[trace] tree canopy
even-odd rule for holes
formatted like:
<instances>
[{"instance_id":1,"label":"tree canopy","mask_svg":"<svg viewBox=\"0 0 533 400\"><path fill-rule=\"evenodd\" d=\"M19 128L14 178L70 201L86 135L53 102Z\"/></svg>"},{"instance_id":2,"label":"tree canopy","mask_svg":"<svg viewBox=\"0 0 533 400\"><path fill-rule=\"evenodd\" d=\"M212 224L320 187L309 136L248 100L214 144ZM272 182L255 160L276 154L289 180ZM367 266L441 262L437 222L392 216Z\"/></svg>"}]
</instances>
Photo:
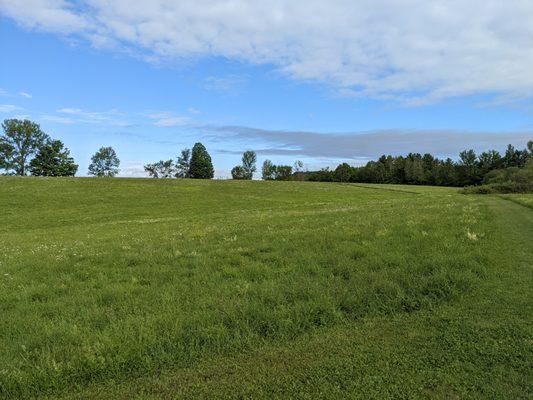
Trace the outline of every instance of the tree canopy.
<instances>
[{"instance_id":1,"label":"tree canopy","mask_svg":"<svg viewBox=\"0 0 533 400\"><path fill-rule=\"evenodd\" d=\"M242 167L244 171L245 180L246 179L252 179L253 177L253 173L257 171L256 166L257 157L255 152L250 150L243 152L242 161Z\"/></svg>"},{"instance_id":2,"label":"tree canopy","mask_svg":"<svg viewBox=\"0 0 533 400\"><path fill-rule=\"evenodd\" d=\"M256 165L257 157L255 151L248 150L243 153L242 160L242 165L237 166L232 169L231 173L233 179L238 179L251 180L255 171L257 170Z\"/></svg>"},{"instance_id":3,"label":"tree canopy","mask_svg":"<svg viewBox=\"0 0 533 400\"><path fill-rule=\"evenodd\" d=\"M173 160L169 159L170 160L161 160L157 162L152 164L148 164L144 165L144 169L151 177L156 178L172 178L175 174L175 170Z\"/></svg>"},{"instance_id":4,"label":"tree canopy","mask_svg":"<svg viewBox=\"0 0 533 400\"><path fill-rule=\"evenodd\" d=\"M320 171L302 173L308 181L327 181L377 183L408 184L451 186L465 186L486 183L486 178L492 171L511 168L524 168L529 158L533 157L533 142L529 141L526 149L521 150L515 149L513 145L508 146L503 156L496 150L485 151L478 155L473 149L462 151L459 155L459 160L455 162L449 158L443 160L428 154L410 153L405 156L382 155L377 161L369 161L366 165L357 167L345 163L341 164L334 170L325 169Z\"/></svg>"},{"instance_id":5,"label":"tree canopy","mask_svg":"<svg viewBox=\"0 0 533 400\"><path fill-rule=\"evenodd\" d=\"M181 155L177 158L175 170L175 174L176 178L189 178L190 176L189 171L190 173L190 167L191 149L186 148L181 151Z\"/></svg>"},{"instance_id":6,"label":"tree canopy","mask_svg":"<svg viewBox=\"0 0 533 400\"><path fill-rule=\"evenodd\" d=\"M29 120L7 119L2 123L3 133L0 137L0 169L5 170L7 174L12 174L24 176L28 174L30 160L49 139L48 135L41 130L39 125Z\"/></svg>"},{"instance_id":7,"label":"tree canopy","mask_svg":"<svg viewBox=\"0 0 533 400\"><path fill-rule=\"evenodd\" d=\"M112 147L102 147L91 157L91 162L88 173L95 176L100 177L114 177L119 171L120 160L119 160L115 151Z\"/></svg>"},{"instance_id":8,"label":"tree canopy","mask_svg":"<svg viewBox=\"0 0 533 400\"><path fill-rule=\"evenodd\" d=\"M241 165L237 165L239 166L235 166L231 171L232 179L239 180L243 180L247 179L246 175L246 171L244 169Z\"/></svg>"},{"instance_id":9,"label":"tree canopy","mask_svg":"<svg viewBox=\"0 0 533 400\"><path fill-rule=\"evenodd\" d=\"M272 161L267 159L263 162L262 171L262 179L265 180L274 180L275 178L275 166L272 162Z\"/></svg>"},{"instance_id":10,"label":"tree canopy","mask_svg":"<svg viewBox=\"0 0 533 400\"><path fill-rule=\"evenodd\" d=\"M50 140L41 147L34 159L30 162L29 167L31 174L35 176L74 176L78 170L78 166L70 155L69 151L60 140Z\"/></svg>"},{"instance_id":11,"label":"tree canopy","mask_svg":"<svg viewBox=\"0 0 533 400\"><path fill-rule=\"evenodd\" d=\"M189 177L195 179L212 179L214 176L214 170L211 158L204 145L198 142L193 146L191 158L190 162Z\"/></svg>"}]
</instances>

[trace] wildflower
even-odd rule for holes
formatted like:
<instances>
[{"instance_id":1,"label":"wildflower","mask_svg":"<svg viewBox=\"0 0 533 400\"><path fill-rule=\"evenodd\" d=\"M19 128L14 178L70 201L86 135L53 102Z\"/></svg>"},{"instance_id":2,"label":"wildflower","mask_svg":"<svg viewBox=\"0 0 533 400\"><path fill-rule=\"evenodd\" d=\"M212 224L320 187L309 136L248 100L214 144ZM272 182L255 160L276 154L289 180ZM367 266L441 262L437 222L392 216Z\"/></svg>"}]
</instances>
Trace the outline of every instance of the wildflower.
<instances>
[{"instance_id":1,"label":"wildflower","mask_svg":"<svg viewBox=\"0 0 533 400\"><path fill-rule=\"evenodd\" d=\"M467 235L469 239L474 241L478 240L478 235L469 231L467 231Z\"/></svg>"}]
</instances>

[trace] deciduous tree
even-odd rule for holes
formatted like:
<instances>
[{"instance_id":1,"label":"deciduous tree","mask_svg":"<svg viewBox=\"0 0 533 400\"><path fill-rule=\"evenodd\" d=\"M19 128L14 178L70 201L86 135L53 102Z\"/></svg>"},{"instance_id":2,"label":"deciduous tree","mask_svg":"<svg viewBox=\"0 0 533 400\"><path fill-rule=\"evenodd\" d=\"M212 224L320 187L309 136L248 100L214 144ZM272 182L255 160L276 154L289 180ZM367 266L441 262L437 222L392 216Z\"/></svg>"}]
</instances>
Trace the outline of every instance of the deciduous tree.
<instances>
[{"instance_id":1,"label":"deciduous tree","mask_svg":"<svg viewBox=\"0 0 533 400\"><path fill-rule=\"evenodd\" d=\"M157 162L152 164L148 164L144 165L144 169L151 177L156 178L171 178L175 176L175 171L174 164L172 159L168 160L161 160Z\"/></svg>"},{"instance_id":2,"label":"deciduous tree","mask_svg":"<svg viewBox=\"0 0 533 400\"><path fill-rule=\"evenodd\" d=\"M2 126L4 133L0 137L0 169L4 169L8 174L23 175L27 174L31 159L46 142L50 138L41 130L39 125L29 120L8 119L3 122Z\"/></svg>"},{"instance_id":3,"label":"deciduous tree","mask_svg":"<svg viewBox=\"0 0 533 400\"><path fill-rule=\"evenodd\" d=\"M114 177L119 171L120 160L119 160L115 151L112 147L102 147L93 155L91 159L91 163L89 167L89 174L99 177Z\"/></svg>"},{"instance_id":4,"label":"deciduous tree","mask_svg":"<svg viewBox=\"0 0 533 400\"><path fill-rule=\"evenodd\" d=\"M181 151L180 157L179 155L176 162L176 175L175 173L176 178L189 178L190 165L191 153L191 149L186 148Z\"/></svg>"},{"instance_id":5,"label":"deciduous tree","mask_svg":"<svg viewBox=\"0 0 533 400\"><path fill-rule=\"evenodd\" d=\"M246 174L246 172L243 167L239 165L240 166L235 166L231 171L232 179L238 180L242 180L247 179Z\"/></svg>"},{"instance_id":6,"label":"deciduous tree","mask_svg":"<svg viewBox=\"0 0 533 400\"><path fill-rule=\"evenodd\" d=\"M242 160L242 168L244 171L244 179L249 179L250 181L253 177L253 174L256 170L256 165L257 157L255 152L253 151L246 151L243 153Z\"/></svg>"},{"instance_id":7,"label":"deciduous tree","mask_svg":"<svg viewBox=\"0 0 533 400\"><path fill-rule=\"evenodd\" d=\"M265 180L274 180L275 178L276 166L268 159L264 161L262 168L262 179Z\"/></svg>"}]
</instances>

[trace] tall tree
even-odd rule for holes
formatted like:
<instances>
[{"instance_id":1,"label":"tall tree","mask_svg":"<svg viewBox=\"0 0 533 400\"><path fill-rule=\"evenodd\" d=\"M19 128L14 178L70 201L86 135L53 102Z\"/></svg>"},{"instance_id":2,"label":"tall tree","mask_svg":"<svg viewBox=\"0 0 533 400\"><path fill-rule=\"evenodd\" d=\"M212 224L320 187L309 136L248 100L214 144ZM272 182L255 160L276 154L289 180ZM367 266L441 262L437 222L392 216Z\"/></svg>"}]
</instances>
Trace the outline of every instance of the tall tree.
<instances>
[{"instance_id":1,"label":"tall tree","mask_svg":"<svg viewBox=\"0 0 533 400\"><path fill-rule=\"evenodd\" d=\"M174 164L172 159L168 160L161 160L157 162L152 164L148 164L144 165L144 169L151 177L156 178L171 178L175 175L175 171Z\"/></svg>"},{"instance_id":2,"label":"tall tree","mask_svg":"<svg viewBox=\"0 0 533 400\"><path fill-rule=\"evenodd\" d=\"M29 120L8 119L3 122L2 127L4 132L0 139L0 169L6 170L8 174L12 173L23 176L27 174L31 157L36 154L40 147L44 145L49 138L41 129L39 125Z\"/></svg>"},{"instance_id":3,"label":"tall tree","mask_svg":"<svg viewBox=\"0 0 533 400\"><path fill-rule=\"evenodd\" d=\"M214 176L214 170L211 158L205 147L202 143L196 143L193 147L192 152L189 172L190 178L197 179L212 179Z\"/></svg>"},{"instance_id":4,"label":"tall tree","mask_svg":"<svg viewBox=\"0 0 533 400\"><path fill-rule=\"evenodd\" d=\"M93 155L91 159L91 163L89 167L89 174L99 177L114 177L119 171L120 160L119 160L115 151L112 147L102 147Z\"/></svg>"},{"instance_id":5,"label":"tall tree","mask_svg":"<svg viewBox=\"0 0 533 400\"><path fill-rule=\"evenodd\" d=\"M506 150L505 154L503 158L503 163L504 167L523 167L525 164L529 156L527 149L521 150L515 149L510 143Z\"/></svg>"},{"instance_id":6,"label":"tall tree","mask_svg":"<svg viewBox=\"0 0 533 400\"><path fill-rule=\"evenodd\" d=\"M74 176L78 170L78 166L70 155L69 151L60 140L51 140L44 144L39 150L35 158L29 163L29 169L32 175L37 176Z\"/></svg>"},{"instance_id":7,"label":"tall tree","mask_svg":"<svg viewBox=\"0 0 533 400\"><path fill-rule=\"evenodd\" d=\"M186 148L181 151L180 157L179 155L176 162L176 175L175 173L176 178L189 178L190 162L191 154L191 150L187 148Z\"/></svg>"},{"instance_id":8,"label":"tall tree","mask_svg":"<svg viewBox=\"0 0 533 400\"><path fill-rule=\"evenodd\" d=\"M250 181L253 177L253 174L256 170L256 163L257 157L255 152L253 151L246 151L243 153L242 160L242 168L244 171L244 179L249 179Z\"/></svg>"},{"instance_id":9,"label":"tall tree","mask_svg":"<svg viewBox=\"0 0 533 400\"><path fill-rule=\"evenodd\" d=\"M458 176L459 180L459 184L463 186L470 185L478 183L481 179L480 172L478 165L478 160L476 154L473 149L461 151L459 155Z\"/></svg>"},{"instance_id":10,"label":"tall tree","mask_svg":"<svg viewBox=\"0 0 533 400\"><path fill-rule=\"evenodd\" d=\"M264 161L262 168L262 179L265 180L273 180L275 179L276 169L275 165L269 160L268 159Z\"/></svg>"},{"instance_id":11,"label":"tall tree","mask_svg":"<svg viewBox=\"0 0 533 400\"><path fill-rule=\"evenodd\" d=\"M494 150L489 150L491 151L486 151L481 153L478 158L480 167L483 173L486 173L491 170L500 168L502 165L502 158L498 151Z\"/></svg>"}]
</instances>

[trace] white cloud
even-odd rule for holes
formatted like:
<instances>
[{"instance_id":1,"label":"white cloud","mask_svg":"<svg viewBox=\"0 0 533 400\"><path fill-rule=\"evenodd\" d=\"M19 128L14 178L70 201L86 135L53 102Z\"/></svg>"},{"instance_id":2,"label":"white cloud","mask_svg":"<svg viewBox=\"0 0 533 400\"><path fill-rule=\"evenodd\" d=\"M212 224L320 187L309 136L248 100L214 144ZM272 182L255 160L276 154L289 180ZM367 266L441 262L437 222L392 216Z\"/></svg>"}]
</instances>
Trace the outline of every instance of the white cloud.
<instances>
[{"instance_id":1,"label":"white cloud","mask_svg":"<svg viewBox=\"0 0 533 400\"><path fill-rule=\"evenodd\" d=\"M7 96L8 94L8 92L2 88L0 88L0 96Z\"/></svg>"},{"instance_id":2,"label":"white cloud","mask_svg":"<svg viewBox=\"0 0 533 400\"><path fill-rule=\"evenodd\" d=\"M438 1L416 0L291 0L204 0L190 1L168 0L135 1L125 0L89 0L81 1L51 0L1 0L0 11L26 27L82 37L97 47L116 48L138 52L146 59L178 59L217 56L232 60L271 65L285 75L295 79L329 84L341 94L399 101L416 105L449 97L482 94L523 98L530 96L533 91L533 2L529 0L458 0ZM224 82L213 80L209 85L214 88L224 86Z\"/></svg>"},{"instance_id":3,"label":"white cloud","mask_svg":"<svg viewBox=\"0 0 533 400\"><path fill-rule=\"evenodd\" d=\"M119 176L126 177L146 177L148 176L145 170L144 169L144 165L140 163L136 162L126 162L124 167L120 169L120 171Z\"/></svg>"},{"instance_id":4,"label":"white cloud","mask_svg":"<svg viewBox=\"0 0 533 400\"><path fill-rule=\"evenodd\" d=\"M54 115L44 115L40 118L43 120L50 122L64 124L73 124L75 121L73 119L66 117Z\"/></svg>"},{"instance_id":5,"label":"white cloud","mask_svg":"<svg viewBox=\"0 0 533 400\"><path fill-rule=\"evenodd\" d=\"M7 15L14 19L27 28L38 29L65 34L74 33L86 32L91 29L92 24L86 16L81 15L74 10L68 1L60 0L2 0L0 3L1 11Z\"/></svg>"},{"instance_id":6,"label":"white cloud","mask_svg":"<svg viewBox=\"0 0 533 400\"><path fill-rule=\"evenodd\" d=\"M26 92L22 91L18 93L20 94L19 95L28 99L31 99L32 97L32 95Z\"/></svg>"},{"instance_id":7,"label":"white cloud","mask_svg":"<svg viewBox=\"0 0 533 400\"><path fill-rule=\"evenodd\" d=\"M201 111L193 107L189 107L187 110L188 113L193 114L201 114Z\"/></svg>"},{"instance_id":8,"label":"white cloud","mask_svg":"<svg viewBox=\"0 0 533 400\"><path fill-rule=\"evenodd\" d=\"M0 112L5 113L11 113L17 111L23 110L24 109L20 107L15 105L9 104L0 104Z\"/></svg>"},{"instance_id":9,"label":"white cloud","mask_svg":"<svg viewBox=\"0 0 533 400\"><path fill-rule=\"evenodd\" d=\"M167 127L178 126L183 126L187 124L188 123L188 119L183 117L171 117L167 118L163 118L153 123L157 126Z\"/></svg>"},{"instance_id":10,"label":"white cloud","mask_svg":"<svg viewBox=\"0 0 533 400\"><path fill-rule=\"evenodd\" d=\"M77 108L71 108L67 107L56 110L58 114L67 114L70 117L64 117L64 115L55 116L55 122L68 121L62 123L74 123L72 122L95 124L104 124L118 126L127 126L131 124L124 119L124 115L118 111L114 109L107 111L99 112L89 111Z\"/></svg>"},{"instance_id":11,"label":"white cloud","mask_svg":"<svg viewBox=\"0 0 533 400\"><path fill-rule=\"evenodd\" d=\"M183 126L187 125L192 121L188 117L178 116L173 115L167 112L159 112L155 113L151 113L146 116L153 121L153 125L163 127L168 127Z\"/></svg>"}]
</instances>

